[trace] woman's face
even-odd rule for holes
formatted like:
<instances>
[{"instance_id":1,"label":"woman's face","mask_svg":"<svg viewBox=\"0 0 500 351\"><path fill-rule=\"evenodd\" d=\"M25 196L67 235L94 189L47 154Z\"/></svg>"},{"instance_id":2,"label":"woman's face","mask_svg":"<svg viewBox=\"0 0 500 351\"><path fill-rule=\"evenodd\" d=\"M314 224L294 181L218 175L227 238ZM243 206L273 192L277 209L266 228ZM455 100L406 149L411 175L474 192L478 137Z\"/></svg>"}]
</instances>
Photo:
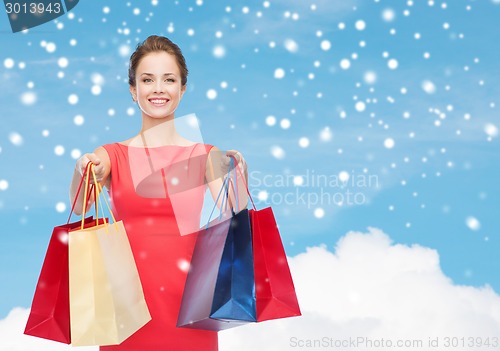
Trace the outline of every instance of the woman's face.
<instances>
[{"instance_id":1,"label":"woman's face","mask_svg":"<svg viewBox=\"0 0 500 351\"><path fill-rule=\"evenodd\" d=\"M136 87L130 86L131 93L135 97L140 108L144 114L152 118L164 118L173 115L185 91L186 86L181 86L181 78L180 71L174 56L165 52L155 52L144 56L139 63L136 72Z\"/></svg>"}]
</instances>

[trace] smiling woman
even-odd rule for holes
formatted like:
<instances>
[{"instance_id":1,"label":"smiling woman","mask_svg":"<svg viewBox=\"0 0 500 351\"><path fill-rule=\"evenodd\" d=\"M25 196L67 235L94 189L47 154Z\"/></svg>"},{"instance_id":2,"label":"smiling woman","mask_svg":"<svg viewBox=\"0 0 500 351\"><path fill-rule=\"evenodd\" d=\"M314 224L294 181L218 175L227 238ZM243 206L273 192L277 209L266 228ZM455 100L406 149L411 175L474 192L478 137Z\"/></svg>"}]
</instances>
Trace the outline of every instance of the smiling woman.
<instances>
[{"instance_id":1,"label":"smiling woman","mask_svg":"<svg viewBox=\"0 0 500 351\"><path fill-rule=\"evenodd\" d=\"M153 120L146 119L148 125L144 126L147 129L157 123L156 119L173 118L173 115L186 89L186 85L182 85L179 69L177 65L176 58L170 54L165 52L160 52L156 53L152 53L143 58L137 68L138 78L135 85L130 85L130 91L134 99L144 113ZM148 73L153 70L157 72ZM164 73L165 71L171 73Z\"/></svg>"},{"instance_id":2,"label":"smiling woman","mask_svg":"<svg viewBox=\"0 0 500 351\"><path fill-rule=\"evenodd\" d=\"M216 199L233 156L240 171L236 181L238 185L229 191L229 205L236 209L244 209L247 203L246 188L247 169L242 155L234 149L222 153L216 146L191 141L178 133L174 124L175 112L186 90L188 72L184 58L178 46L165 37L151 36L138 45L130 60L129 77L130 94L142 112L142 127L137 135L125 141L101 146L92 153L86 154L77 161L70 192L71 201L75 200L79 182L85 167L89 161L94 163L97 181L108 188L116 219L124 222L137 267L152 320L121 344L113 346L102 346L100 350L115 351L182 350L214 351L218 349L217 332L176 327L177 317L188 270L197 236L204 193L207 185L216 203L220 208L222 199ZM74 211L79 215L83 209L84 194L79 194Z\"/></svg>"}]
</instances>

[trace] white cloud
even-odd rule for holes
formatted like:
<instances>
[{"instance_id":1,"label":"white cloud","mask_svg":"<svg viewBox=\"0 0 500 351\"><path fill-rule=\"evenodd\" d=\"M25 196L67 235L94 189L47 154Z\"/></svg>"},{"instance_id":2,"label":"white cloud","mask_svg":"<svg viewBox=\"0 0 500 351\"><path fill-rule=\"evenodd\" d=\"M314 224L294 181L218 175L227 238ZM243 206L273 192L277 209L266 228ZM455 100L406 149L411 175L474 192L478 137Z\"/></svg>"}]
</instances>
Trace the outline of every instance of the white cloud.
<instances>
[{"instance_id":1,"label":"white cloud","mask_svg":"<svg viewBox=\"0 0 500 351\"><path fill-rule=\"evenodd\" d=\"M340 239L334 254L323 247L308 248L306 252L289 260L303 314L299 317L254 324L220 332L220 351L272 350L323 349L365 350L390 349L373 346L382 339L395 343L399 340L409 342L422 340L422 346L413 350L436 350L444 347L445 337L455 337L457 342L470 341L467 337L481 337L485 340L500 335L500 297L489 287L478 288L456 285L441 271L438 254L435 250L417 245L410 246L393 244L388 236L379 230L370 228L367 234L352 232ZM350 336L355 341L359 337L374 345L360 344L354 348L328 346L333 342L349 341ZM299 348L298 343L316 340L327 342L322 346ZM464 346L452 350L491 350L491 347L470 347ZM433 340L438 337L439 347L428 347L429 337ZM412 350L411 346L394 349Z\"/></svg>"},{"instance_id":2,"label":"white cloud","mask_svg":"<svg viewBox=\"0 0 500 351\"><path fill-rule=\"evenodd\" d=\"M29 309L19 308L14 308L5 319L0 320L0 351L62 351L77 350L68 345L30 336L23 334L29 313ZM78 347L78 351L97 351L99 347Z\"/></svg>"},{"instance_id":3,"label":"white cloud","mask_svg":"<svg viewBox=\"0 0 500 351\"><path fill-rule=\"evenodd\" d=\"M500 297L488 286L479 288L455 285L441 270L438 254L435 250L417 245L410 246L392 243L390 238L380 230L370 228L368 233L350 232L338 241L334 254L325 247L313 247L289 260L302 310L303 316L248 325L220 332L220 351L320 350L324 349L381 350L390 348L374 347L379 342L422 341L422 347L392 347L401 350L433 350L444 349L447 336L459 343L465 342L465 347L453 347L452 350L492 350L492 347L466 347L470 337L482 338L483 343L489 337L490 345L500 333ZM0 351L46 351L69 350L68 346L32 337L22 335L28 314L28 310L15 307L5 319L0 321ZM349 338L374 344L370 347L360 343L355 347L335 347L335 342L349 342ZM314 342L315 339L324 342L323 346L299 347L299 343ZM429 338L439 341L439 347L428 347ZM78 350L97 350L97 348L78 348Z\"/></svg>"}]
</instances>

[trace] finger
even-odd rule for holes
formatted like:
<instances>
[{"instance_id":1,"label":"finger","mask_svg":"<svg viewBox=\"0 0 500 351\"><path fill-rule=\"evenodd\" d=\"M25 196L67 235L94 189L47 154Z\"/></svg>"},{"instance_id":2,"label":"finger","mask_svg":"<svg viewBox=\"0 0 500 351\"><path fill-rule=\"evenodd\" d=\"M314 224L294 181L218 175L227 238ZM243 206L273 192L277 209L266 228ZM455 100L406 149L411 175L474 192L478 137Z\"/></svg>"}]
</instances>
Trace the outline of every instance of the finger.
<instances>
[{"instance_id":1,"label":"finger","mask_svg":"<svg viewBox=\"0 0 500 351\"><path fill-rule=\"evenodd\" d=\"M90 160L84 155L78 159L76 166L77 171L83 176L84 173L87 165Z\"/></svg>"},{"instance_id":2,"label":"finger","mask_svg":"<svg viewBox=\"0 0 500 351\"><path fill-rule=\"evenodd\" d=\"M97 167L95 171L96 172L96 176L99 180L103 180L102 179L104 175L104 168L101 166L100 165L98 169Z\"/></svg>"},{"instance_id":3,"label":"finger","mask_svg":"<svg viewBox=\"0 0 500 351\"><path fill-rule=\"evenodd\" d=\"M222 157L221 160L221 165L226 166L228 166L230 163L230 158L226 156L227 157Z\"/></svg>"},{"instance_id":4,"label":"finger","mask_svg":"<svg viewBox=\"0 0 500 351\"><path fill-rule=\"evenodd\" d=\"M99 181L100 179L100 177L101 179L104 172L104 167L101 165L97 166L94 166L94 171Z\"/></svg>"},{"instance_id":5,"label":"finger","mask_svg":"<svg viewBox=\"0 0 500 351\"><path fill-rule=\"evenodd\" d=\"M86 154L86 155L90 161L95 165L93 166L98 166L101 162L97 155L94 153L88 153L90 154Z\"/></svg>"},{"instance_id":6,"label":"finger","mask_svg":"<svg viewBox=\"0 0 500 351\"><path fill-rule=\"evenodd\" d=\"M229 153L231 154L226 154L227 157L225 158L230 159L232 158L235 164L235 165L239 165L240 161L241 163L243 159L242 154L235 150L230 150L234 152Z\"/></svg>"}]
</instances>

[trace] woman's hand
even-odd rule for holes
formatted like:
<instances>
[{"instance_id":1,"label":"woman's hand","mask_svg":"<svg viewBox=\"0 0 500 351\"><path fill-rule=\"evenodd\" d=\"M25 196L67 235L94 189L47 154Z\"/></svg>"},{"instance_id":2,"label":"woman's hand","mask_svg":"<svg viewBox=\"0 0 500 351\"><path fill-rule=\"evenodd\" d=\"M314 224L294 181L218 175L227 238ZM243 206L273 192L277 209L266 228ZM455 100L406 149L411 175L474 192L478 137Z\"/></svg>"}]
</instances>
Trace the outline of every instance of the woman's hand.
<instances>
[{"instance_id":1,"label":"woman's hand","mask_svg":"<svg viewBox=\"0 0 500 351\"><path fill-rule=\"evenodd\" d=\"M235 167L239 167L239 171L237 170L236 169L237 175L238 177L244 174L246 175L247 170L247 166L245 161L241 153L236 150L228 150L224 153L226 154L221 157L221 166L220 164L221 170L223 175L227 174L229 170L231 159L232 158L233 158L234 164Z\"/></svg>"},{"instance_id":2,"label":"woman's hand","mask_svg":"<svg viewBox=\"0 0 500 351\"><path fill-rule=\"evenodd\" d=\"M92 162L94 166L94 170L97 180L100 184L103 180L105 175L105 170L104 166L101 162L100 158L94 153L88 153L81 156L77 161L76 166L76 170L82 177L89 162ZM91 184L94 184L94 179L92 175L90 179Z\"/></svg>"},{"instance_id":3,"label":"woman's hand","mask_svg":"<svg viewBox=\"0 0 500 351\"><path fill-rule=\"evenodd\" d=\"M84 191L78 191L82 178L82 177L89 162L94 163L94 170L97 180L100 184L109 188L110 178L110 162L109 157L103 146L97 148L94 152L85 154L77 160L73 176L70 187L70 203L75 203L74 212L77 215L81 215L83 210L83 205L85 196ZM92 196L91 195L85 207L86 211L90 208L93 202ZM95 183L92 175L90 178L91 185ZM78 199L76 197L78 192Z\"/></svg>"},{"instance_id":4,"label":"woman's hand","mask_svg":"<svg viewBox=\"0 0 500 351\"><path fill-rule=\"evenodd\" d=\"M223 186L224 180L227 177L232 157L234 162L233 167L238 168L231 171L236 173L236 180L237 184L233 184L234 174L229 175L231 184L229 191L229 205L236 211L246 208L248 202L247 189L248 176L247 165L241 153L235 150L229 150L224 152L214 146L208 158L206 177L211 194L218 207L221 208L222 204L222 197L218 196ZM235 192L237 189L237 195ZM236 204L236 199L238 200Z\"/></svg>"}]
</instances>

